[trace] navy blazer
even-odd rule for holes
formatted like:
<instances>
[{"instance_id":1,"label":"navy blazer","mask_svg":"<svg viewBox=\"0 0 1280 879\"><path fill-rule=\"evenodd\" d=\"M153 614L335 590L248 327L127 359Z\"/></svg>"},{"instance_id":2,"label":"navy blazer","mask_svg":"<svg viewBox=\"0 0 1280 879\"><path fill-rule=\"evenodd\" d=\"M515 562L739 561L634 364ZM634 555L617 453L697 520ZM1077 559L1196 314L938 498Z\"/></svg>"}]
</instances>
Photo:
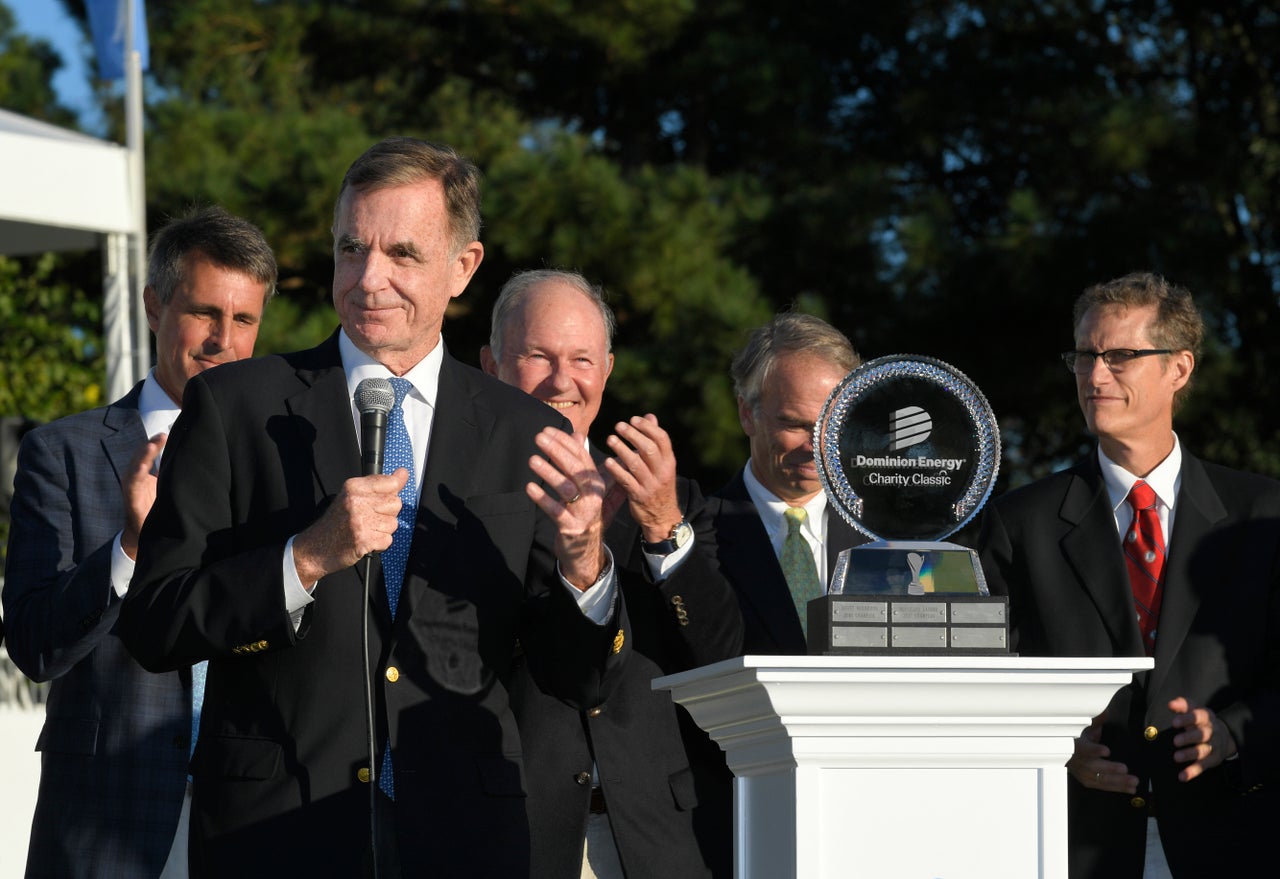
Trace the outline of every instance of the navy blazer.
<instances>
[{"instance_id":1,"label":"navy blazer","mask_svg":"<svg viewBox=\"0 0 1280 879\"><path fill-rule=\"evenodd\" d=\"M744 655L805 655L807 650L799 617L779 563L759 514L747 491L741 470L729 482L709 499L709 507L715 522L717 549L721 570L737 592L744 620ZM828 505L826 517L826 556L828 572L834 572L840 551L867 542L868 538L856 530Z\"/></svg>"},{"instance_id":2,"label":"navy blazer","mask_svg":"<svg viewBox=\"0 0 1280 879\"><path fill-rule=\"evenodd\" d=\"M624 505L605 536L615 559L634 638L634 650L612 696L583 713L540 691L526 670L517 667L512 698L526 751L534 879L579 879L594 763L598 769L614 839L626 879L729 877L732 871L731 781L720 750L666 691L653 691L652 679L740 655L743 623L733 592L716 568L715 535L697 484L681 477L677 485L680 505L696 534L694 547L679 568L657 585L653 582L642 550L640 529Z\"/></svg>"},{"instance_id":3,"label":"navy blazer","mask_svg":"<svg viewBox=\"0 0 1280 879\"><path fill-rule=\"evenodd\" d=\"M527 873L529 854L521 746L504 684L516 656L524 656L566 700L585 706L602 702L631 647L620 600L617 625L596 626L584 617L556 574L553 524L524 493L538 430L568 423L548 407L447 355L443 360L410 557L396 617L391 619L379 569L375 571L367 607L362 596L363 561L319 580L297 631L283 605L282 567L286 541L312 523L361 465L336 333L316 349L224 365L191 380L164 458L155 507L143 530L138 569L121 617L127 644L147 667L165 669L209 659L208 682L193 769L191 875L358 875L367 870L370 820L362 630L367 613L377 751L389 740L395 770L395 825L404 876L519 878Z\"/></svg>"},{"instance_id":4,"label":"navy blazer","mask_svg":"<svg viewBox=\"0 0 1280 879\"><path fill-rule=\"evenodd\" d=\"M1179 494L1169 549L1152 672L1143 673L1116 694L1106 711L1102 742L1140 779L1141 801L1069 782L1069 862L1072 879L1129 879L1141 876L1147 817L1155 815L1168 861L1175 876L1214 876L1271 859L1271 837L1280 815L1277 790L1280 732L1280 482L1199 461L1184 450ZM1144 653L1112 509L1095 454L1075 466L1000 497L985 509L980 541L982 564L992 593L1009 595L1013 649L1028 656L1141 657ZM1240 754L1189 783L1176 780L1168 702L1179 695L1212 709L1230 729Z\"/></svg>"},{"instance_id":5,"label":"navy blazer","mask_svg":"<svg viewBox=\"0 0 1280 879\"><path fill-rule=\"evenodd\" d=\"M28 856L28 877L155 877L160 874L174 839L186 784L191 718L190 670L148 673L128 653L117 632L121 602L109 583L113 539L125 524L120 479L146 439L138 409L141 383L118 402L37 427L25 436L19 450L3 598L10 657L33 680L50 682L45 723L35 748L42 752L42 770Z\"/></svg>"}]
</instances>

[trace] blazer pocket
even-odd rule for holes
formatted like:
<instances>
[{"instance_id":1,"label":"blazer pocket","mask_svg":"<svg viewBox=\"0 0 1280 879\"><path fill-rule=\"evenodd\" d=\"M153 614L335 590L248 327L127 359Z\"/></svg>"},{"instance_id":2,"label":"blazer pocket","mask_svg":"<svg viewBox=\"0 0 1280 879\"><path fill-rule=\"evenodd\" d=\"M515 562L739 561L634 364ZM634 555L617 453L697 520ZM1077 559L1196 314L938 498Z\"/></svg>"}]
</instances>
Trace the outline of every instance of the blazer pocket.
<instances>
[{"instance_id":1,"label":"blazer pocket","mask_svg":"<svg viewBox=\"0 0 1280 879\"><path fill-rule=\"evenodd\" d=\"M678 809L685 811L693 809L698 803L692 769L686 768L669 775L669 784L673 799Z\"/></svg>"},{"instance_id":2,"label":"blazer pocket","mask_svg":"<svg viewBox=\"0 0 1280 879\"><path fill-rule=\"evenodd\" d=\"M278 742L267 739L201 735L192 764L193 775L213 775L225 778L253 780L267 780L279 774L282 761L282 748Z\"/></svg>"},{"instance_id":3,"label":"blazer pocket","mask_svg":"<svg viewBox=\"0 0 1280 879\"><path fill-rule=\"evenodd\" d=\"M36 745L36 751L53 753L90 756L96 754L99 725L97 721L55 717L46 719Z\"/></svg>"}]
</instances>

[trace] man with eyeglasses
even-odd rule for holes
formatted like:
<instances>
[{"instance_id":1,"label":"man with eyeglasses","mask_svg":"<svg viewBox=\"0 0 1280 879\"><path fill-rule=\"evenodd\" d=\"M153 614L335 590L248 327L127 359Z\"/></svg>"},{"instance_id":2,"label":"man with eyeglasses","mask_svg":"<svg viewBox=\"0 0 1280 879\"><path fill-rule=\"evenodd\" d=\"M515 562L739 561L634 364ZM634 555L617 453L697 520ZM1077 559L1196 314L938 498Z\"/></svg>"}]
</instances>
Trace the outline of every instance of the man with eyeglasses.
<instances>
[{"instance_id":1,"label":"man with eyeglasses","mask_svg":"<svg viewBox=\"0 0 1280 879\"><path fill-rule=\"evenodd\" d=\"M1271 835L1280 815L1277 783L1280 695L1280 482L1203 462L1181 446L1172 426L1173 414L1190 384L1201 346L1204 323L1188 292L1156 275L1136 273L1087 289L1074 305L1075 349L1065 354L1088 430L1098 437L1098 450L1076 465L997 499L986 511L980 540L982 561L991 591L1009 595L1015 650L1030 656L1154 656L1155 670L1137 676L1078 737L1069 770L1069 872L1072 879L1122 879L1217 876L1270 859Z\"/></svg>"}]
</instances>

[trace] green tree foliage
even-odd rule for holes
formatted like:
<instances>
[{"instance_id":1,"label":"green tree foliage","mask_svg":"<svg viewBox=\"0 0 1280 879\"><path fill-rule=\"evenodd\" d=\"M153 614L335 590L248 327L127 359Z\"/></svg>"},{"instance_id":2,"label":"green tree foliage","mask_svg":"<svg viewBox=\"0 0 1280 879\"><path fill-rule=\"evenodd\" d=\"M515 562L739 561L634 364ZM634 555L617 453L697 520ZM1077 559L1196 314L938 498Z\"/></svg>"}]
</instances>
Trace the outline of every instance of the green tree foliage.
<instances>
[{"instance_id":1,"label":"green tree foliage","mask_svg":"<svg viewBox=\"0 0 1280 879\"><path fill-rule=\"evenodd\" d=\"M101 332L102 306L100 294L90 295L57 279L58 260L51 254L32 259L0 258L0 336L0 414L19 415L42 422L108 402L103 399L105 370Z\"/></svg>"},{"instance_id":2,"label":"green tree foliage","mask_svg":"<svg viewBox=\"0 0 1280 879\"><path fill-rule=\"evenodd\" d=\"M102 311L100 295L87 295L83 290L59 280L62 264L53 254L33 258L14 259L0 256L0 361L0 416L19 416L37 423L103 404L105 372L101 334ZM0 510L0 564L5 556L9 526L7 505ZM0 497L8 498L12 483L0 487ZM0 471L0 478L11 481L13 473Z\"/></svg>"},{"instance_id":3,"label":"green tree foliage","mask_svg":"<svg viewBox=\"0 0 1280 879\"><path fill-rule=\"evenodd\" d=\"M810 0L600 0L148 0L152 57L148 130L148 186L152 225L190 201L218 201L260 223L281 255L285 299L272 305L263 334L270 347L304 345L328 331L329 225L334 194L345 165L376 138L402 132L451 142L476 159L487 174L484 266L449 318L448 343L462 358L474 361L497 289L514 268L573 266L606 286L620 318L618 364L604 412L610 417L651 409L675 431L683 465L713 486L746 456L725 371L747 328L795 301L848 332L865 356L911 352L940 357L969 374L990 397L1005 433L1005 484L1020 482L1059 466L1088 447L1070 378L1055 356L1071 346L1070 304L1085 286L1138 268L1159 271L1192 289L1210 319L1213 337L1177 429L1189 449L1232 465L1280 475L1279 345L1274 344L1280 276L1280 15L1264 0L990 0L981 4L940 0L840 4Z\"/></svg>"}]
</instances>

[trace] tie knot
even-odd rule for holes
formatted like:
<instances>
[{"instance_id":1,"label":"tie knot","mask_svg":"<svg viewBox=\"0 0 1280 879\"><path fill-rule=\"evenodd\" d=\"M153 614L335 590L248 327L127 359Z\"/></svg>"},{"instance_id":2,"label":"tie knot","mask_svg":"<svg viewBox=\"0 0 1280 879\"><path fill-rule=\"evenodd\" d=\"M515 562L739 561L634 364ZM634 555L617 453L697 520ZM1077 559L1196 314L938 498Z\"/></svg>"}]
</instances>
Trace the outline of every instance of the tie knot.
<instances>
[{"instance_id":1,"label":"tie knot","mask_svg":"<svg viewBox=\"0 0 1280 879\"><path fill-rule=\"evenodd\" d=\"M393 377L389 379L395 394L395 407L401 407L404 400L414 387L409 380L398 377Z\"/></svg>"},{"instance_id":2,"label":"tie knot","mask_svg":"<svg viewBox=\"0 0 1280 879\"><path fill-rule=\"evenodd\" d=\"M1155 507L1157 499L1154 491L1144 480L1138 480L1133 484L1127 499L1133 509L1138 510L1151 509Z\"/></svg>"},{"instance_id":3,"label":"tie knot","mask_svg":"<svg viewBox=\"0 0 1280 879\"><path fill-rule=\"evenodd\" d=\"M802 507L788 507L784 512L784 518L787 524L789 533L799 532L807 519L807 511Z\"/></svg>"}]
</instances>

